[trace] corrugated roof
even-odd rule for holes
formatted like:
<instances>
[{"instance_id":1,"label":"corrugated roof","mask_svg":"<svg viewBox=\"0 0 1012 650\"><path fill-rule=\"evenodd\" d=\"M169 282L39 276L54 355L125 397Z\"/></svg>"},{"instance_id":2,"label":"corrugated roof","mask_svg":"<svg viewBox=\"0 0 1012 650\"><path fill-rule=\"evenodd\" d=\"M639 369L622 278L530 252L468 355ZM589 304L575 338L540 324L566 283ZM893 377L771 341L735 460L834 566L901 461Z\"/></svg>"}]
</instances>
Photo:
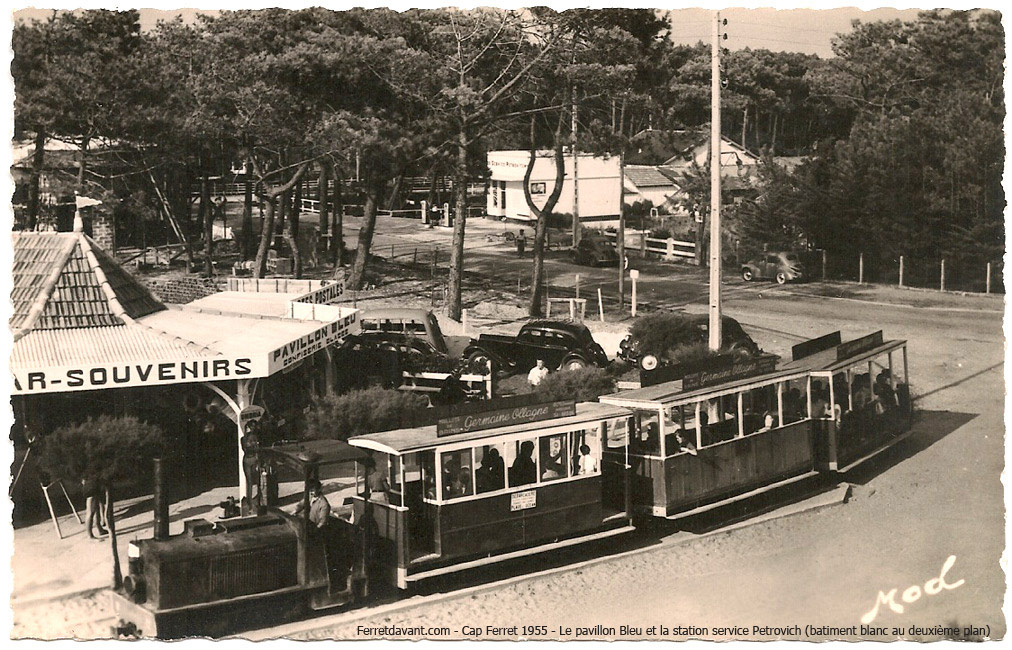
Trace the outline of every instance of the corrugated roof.
<instances>
[{"instance_id":1,"label":"corrugated roof","mask_svg":"<svg viewBox=\"0 0 1012 650\"><path fill-rule=\"evenodd\" d=\"M40 367L40 361L51 367L138 361L172 360L182 358L201 358L218 356L218 352L183 340L163 335L145 326L119 326L31 331L20 338L14 345L10 361L12 368L34 369Z\"/></svg>"}]
</instances>

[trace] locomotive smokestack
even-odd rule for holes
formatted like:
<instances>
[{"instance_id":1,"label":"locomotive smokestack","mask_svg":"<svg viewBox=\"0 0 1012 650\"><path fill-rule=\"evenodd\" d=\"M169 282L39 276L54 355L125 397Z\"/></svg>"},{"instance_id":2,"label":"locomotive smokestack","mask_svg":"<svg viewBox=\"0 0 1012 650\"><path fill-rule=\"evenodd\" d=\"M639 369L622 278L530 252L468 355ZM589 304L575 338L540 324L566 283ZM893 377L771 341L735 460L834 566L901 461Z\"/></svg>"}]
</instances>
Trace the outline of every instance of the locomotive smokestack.
<instances>
[{"instance_id":1,"label":"locomotive smokestack","mask_svg":"<svg viewBox=\"0 0 1012 650\"><path fill-rule=\"evenodd\" d=\"M154 467L154 489L153 498L154 520L154 540L160 540L169 539L169 499L167 481L167 460L160 458L153 459Z\"/></svg>"}]
</instances>

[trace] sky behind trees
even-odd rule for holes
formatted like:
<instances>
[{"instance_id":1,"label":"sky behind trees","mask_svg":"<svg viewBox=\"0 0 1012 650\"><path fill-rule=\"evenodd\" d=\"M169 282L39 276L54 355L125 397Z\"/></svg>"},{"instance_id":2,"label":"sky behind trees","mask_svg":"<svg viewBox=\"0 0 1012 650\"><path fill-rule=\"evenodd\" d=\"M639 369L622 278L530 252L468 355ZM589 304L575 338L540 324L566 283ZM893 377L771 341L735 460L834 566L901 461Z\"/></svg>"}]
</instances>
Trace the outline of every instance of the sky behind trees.
<instances>
[{"instance_id":1,"label":"sky behind trees","mask_svg":"<svg viewBox=\"0 0 1012 650\"><path fill-rule=\"evenodd\" d=\"M914 20L919 9L902 9L886 8L863 11L854 7L829 9L755 9L733 8L721 12L728 20L728 48L735 50L746 48L799 52L827 57L832 56L831 40L834 35L851 31L851 21L856 18L866 22L897 19ZM676 43L691 44L709 39L712 9L698 8L672 9L672 38ZM159 20L181 15L189 22L200 10L190 9L139 9L142 29L150 29ZM29 8L14 12L14 18L41 18L48 14L48 9ZM456 3L409 2L363 3L399 7L452 5ZM324 2L295 3L277 2L271 4L282 6L329 4ZM486 4L501 6L523 4L512 2L490 2ZM657 7L670 6L670 2L658 3ZM137 4L151 5L159 3L145 2ZM222 8L228 7L230 3L222 2Z\"/></svg>"}]
</instances>

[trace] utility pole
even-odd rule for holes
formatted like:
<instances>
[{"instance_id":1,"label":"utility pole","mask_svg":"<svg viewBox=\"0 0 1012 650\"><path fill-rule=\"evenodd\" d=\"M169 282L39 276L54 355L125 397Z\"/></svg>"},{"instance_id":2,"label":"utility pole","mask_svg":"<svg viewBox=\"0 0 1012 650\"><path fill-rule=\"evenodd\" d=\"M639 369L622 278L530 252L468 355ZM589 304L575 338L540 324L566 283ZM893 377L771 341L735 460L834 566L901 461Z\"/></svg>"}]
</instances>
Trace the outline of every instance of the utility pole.
<instances>
[{"instance_id":1,"label":"utility pole","mask_svg":"<svg viewBox=\"0 0 1012 650\"><path fill-rule=\"evenodd\" d=\"M581 232L581 228L579 212L579 198L578 185L579 181L578 166L577 129L577 109L576 86L572 86L571 136L573 159L573 191L572 234L573 246L575 247L579 244Z\"/></svg>"},{"instance_id":2,"label":"utility pole","mask_svg":"<svg viewBox=\"0 0 1012 650\"><path fill-rule=\"evenodd\" d=\"M711 155L710 165L711 187L710 233L709 314L708 343L710 350L717 351L721 348L722 338L721 299L721 227L720 223L721 179L720 151L721 147L720 104L720 58L721 22L719 12L715 12L712 31L711 64Z\"/></svg>"},{"instance_id":3,"label":"utility pole","mask_svg":"<svg viewBox=\"0 0 1012 650\"><path fill-rule=\"evenodd\" d=\"M626 263L625 250L625 231L624 208L624 153L620 153L619 213L619 221L617 237L617 249L619 260L619 281L618 285L619 303L620 313L624 307L625 289L625 267Z\"/></svg>"}]
</instances>

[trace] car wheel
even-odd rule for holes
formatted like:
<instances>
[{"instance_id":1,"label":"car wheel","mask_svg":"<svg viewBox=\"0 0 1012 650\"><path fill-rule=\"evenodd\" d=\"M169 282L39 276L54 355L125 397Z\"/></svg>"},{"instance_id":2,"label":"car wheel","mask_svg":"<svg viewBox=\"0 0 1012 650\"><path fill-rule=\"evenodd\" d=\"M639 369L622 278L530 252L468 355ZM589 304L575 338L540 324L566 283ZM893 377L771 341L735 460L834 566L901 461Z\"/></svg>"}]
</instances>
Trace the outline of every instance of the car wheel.
<instances>
[{"instance_id":1,"label":"car wheel","mask_svg":"<svg viewBox=\"0 0 1012 650\"><path fill-rule=\"evenodd\" d=\"M750 268L744 268L742 271L742 276L745 281L749 282L753 280L753 274Z\"/></svg>"},{"instance_id":2,"label":"car wheel","mask_svg":"<svg viewBox=\"0 0 1012 650\"><path fill-rule=\"evenodd\" d=\"M583 358L577 357L573 357L563 362L561 369L568 370L577 370L585 368L588 364Z\"/></svg>"},{"instance_id":3,"label":"car wheel","mask_svg":"<svg viewBox=\"0 0 1012 650\"><path fill-rule=\"evenodd\" d=\"M782 285L786 283L787 279L786 273L780 272L776 274L776 281L777 283Z\"/></svg>"},{"instance_id":4,"label":"car wheel","mask_svg":"<svg viewBox=\"0 0 1012 650\"><path fill-rule=\"evenodd\" d=\"M644 370L649 371L653 370L657 368L659 364L659 359L654 355L649 354L643 356L640 360L640 367Z\"/></svg>"}]
</instances>

